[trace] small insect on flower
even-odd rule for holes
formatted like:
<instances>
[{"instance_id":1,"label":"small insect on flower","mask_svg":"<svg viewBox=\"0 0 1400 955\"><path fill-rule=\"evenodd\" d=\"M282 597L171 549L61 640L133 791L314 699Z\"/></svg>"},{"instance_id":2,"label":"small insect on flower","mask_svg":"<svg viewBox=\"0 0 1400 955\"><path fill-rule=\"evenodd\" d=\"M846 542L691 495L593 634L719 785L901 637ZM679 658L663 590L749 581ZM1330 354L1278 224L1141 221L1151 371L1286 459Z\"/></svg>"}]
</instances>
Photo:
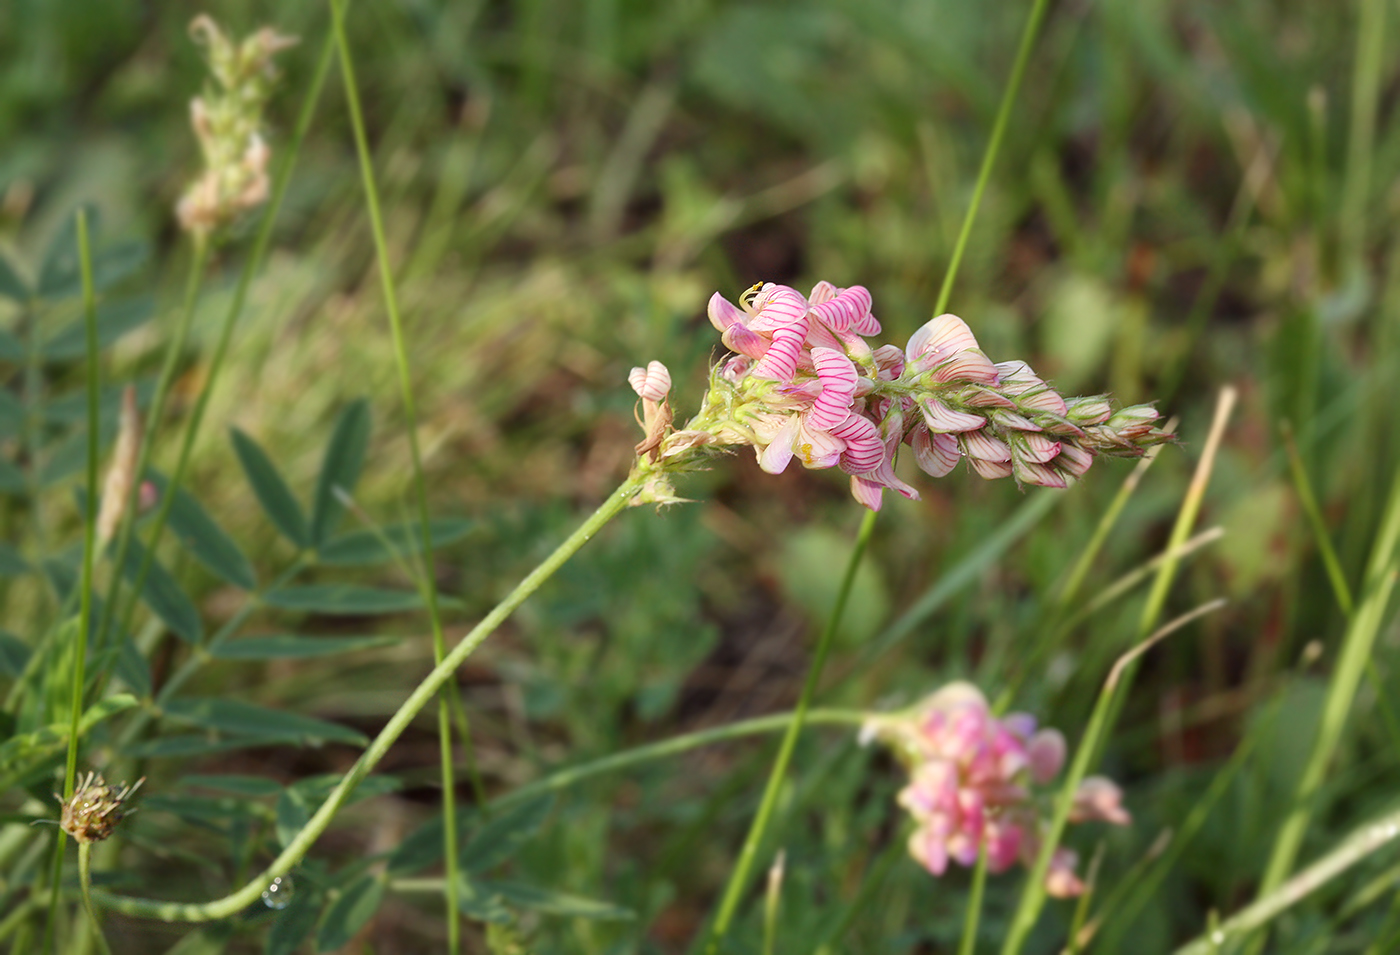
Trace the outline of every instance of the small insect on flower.
<instances>
[{"instance_id":1,"label":"small insect on flower","mask_svg":"<svg viewBox=\"0 0 1400 955\"><path fill-rule=\"evenodd\" d=\"M111 836L116 827L129 812L124 806L144 782L144 777L128 787L124 782L120 788L108 785L100 774L89 772L76 788L72 797L66 801L58 793L53 794L62 805L60 827L82 845L103 841Z\"/></svg>"}]
</instances>

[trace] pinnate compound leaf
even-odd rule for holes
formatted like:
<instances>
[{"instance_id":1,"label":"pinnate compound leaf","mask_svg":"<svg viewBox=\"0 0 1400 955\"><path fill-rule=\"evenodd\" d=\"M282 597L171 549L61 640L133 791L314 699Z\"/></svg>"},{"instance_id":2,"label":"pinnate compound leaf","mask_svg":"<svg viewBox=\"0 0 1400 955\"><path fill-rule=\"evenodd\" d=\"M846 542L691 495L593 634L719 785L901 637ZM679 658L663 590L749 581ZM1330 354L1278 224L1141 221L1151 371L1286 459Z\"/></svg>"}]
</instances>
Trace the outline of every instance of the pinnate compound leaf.
<instances>
[{"instance_id":1,"label":"pinnate compound leaf","mask_svg":"<svg viewBox=\"0 0 1400 955\"><path fill-rule=\"evenodd\" d=\"M523 844L535 835L543 825L554 805L554 794L546 794L521 802L496 815L474 835L461 851L461 861L464 869L470 872L484 871L514 856Z\"/></svg>"},{"instance_id":2,"label":"pinnate compound leaf","mask_svg":"<svg viewBox=\"0 0 1400 955\"><path fill-rule=\"evenodd\" d=\"M26 574L32 569L28 563L14 547L0 541L0 576L12 577Z\"/></svg>"},{"instance_id":3,"label":"pinnate compound leaf","mask_svg":"<svg viewBox=\"0 0 1400 955\"><path fill-rule=\"evenodd\" d=\"M336 493L337 489L346 494L352 493L360 475L368 447L371 424L368 401L360 398L347 406L339 416L327 446L318 480L313 507L311 527L311 542L318 546L326 541L344 509Z\"/></svg>"},{"instance_id":4,"label":"pinnate compound leaf","mask_svg":"<svg viewBox=\"0 0 1400 955\"><path fill-rule=\"evenodd\" d=\"M259 445L238 428L231 428L231 439L239 461L259 502L271 521L284 536L299 548L309 546L310 536L304 512L275 466Z\"/></svg>"},{"instance_id":5,"label":"pinnate compound leaf","mask_svg":"<svg viewBox=\"0 0 1400 955\"><path fill-rule=\"evenodd\" d=\"M170 507L168 522L170 528L195 559L221 579L250 592L256 588L256 578L252 565L236 543L213 519L199 502L183 488L178 488ZM162 495L167 493L168 481L163 475L153 473L149 477Z\"/></svg>"},{"instance_id":6,"label":"pinnate compound leaf","mask_svg":"<svg viewBox=\"0 0 1400 955\"><path fill-rule=\"evenodd\" d=\"M263 777L239 774L218 774L214 775L197 774L182 777L179 782L182 787L206 789L229 793L234 795L250 797L260 797L274 795L282 791L283 786L274 780Z\"/></svg>"},{"instance_id":7,"label":"pinnate compound leaf","mask_svg":"<svg viewBox=\"0 0 1400 955\"><path fill-rule=\"evenodd\" d=\"M498 894L507 904L555 915L597 920L628 920L636 918L636 913L632 910L603 901L573 894L515 882L488 882L478 884L488 892Z\"/></svg>"},{"instance_id":8,"label":"pinnate compound leaf","mask_svg":"<svg viewBox=\"0 0 1400 955\"><path fill-rule=\"evenodd\" d=\"M440 814L431 818L407 836L390 855L388 866L390 873L397 876L412 874L438 862L443 858L444 831L443 818ZM473 824L476 818L476 810L462 806L456 812L458 833L466 832Z\"/></svg>"},{"instance_id":9,"label":"pinnate compound leaf","mask_svg":"<svg viewBox=\"0 0 1400 955\"><path fill-rule=\"evenodd\" d=\"M392 637L313 637L290 635L270 635L243 638L218 644L209 649L215 658L231 660L261 660L317 657L391 645L398 641Z\"/></svg>"},{"instance_id":10,"label":"pinnate compound leaf","mask_svg":"<svg viewBox=\"0 0 1400 955\"><path fill-rule=\"evenodd\" d=\"M99 305L97 315L99 348L105 348L148 321L154 313L154 300L149 297L141 297L123 302ZM80 318L66 326L39 346L40 355L47 361L72 361L84 357L87 349L85 320Z\"/></svg>"},{"instance_id":11,"label":"pinnate compound leaf","mask_svg":"<svg viewBox=\"0 0 1400 955\"><path fill-rule=\"evenodd\" d=\"M367 874L350 883L342 889L341 894L329 907L318 931L316 941L316 952L331 952L345 946L376 912L384 894L385 881L375 874Z\"/></svg>"},{"instance_id":12,"label":"pinnate compound leaf","mask_svg":"<svg viewBox=\"0 0 1400 955\"><path fill-rule=\"evenodd\" d=\"M317 743L329 741L360 745L369 742L364 735L347 727L320 719L230 699L189 697L168 701L163 707L164 714L170 719L229 734L275 740Z\"/></svg>"},{"instance_id":13,"label":"pinnate compound leaf","mask_svg":"<svg viewBox=\"0 0 1400 955\"><path fill-rule=\"evenodd\" d=\"M191 643L198 643L204 630L197 608L166 569L156 559L152 559L141 588L142 597L153 612L178 636ZM133 537L123 568L123 575L129 582L134 584L144 562L147 552L146 547Z\"/></svg>"},{"instance_id":14,"label":"pinnate compound leaf","mask_svg":"<svg viewBox=\"0 0 1400 955\"><path fill-rule=\"evenodd\" d=\"M415 521L386 526L377 530L358 530L333 538L318 550L318 557L322 563L340 566L367 566L387 563L399 557L423 553L421 525ZM455 542L466 536L476 526L473 521L456 518L443 518L429 521L434 548Z\"/></svg>"},{"instance_id":15,"label":"pinnate compound leaf","mask_svg":"<svg viewBox=\"0 0 1400 955\"><path fill-rule=\"evenodd\" d=\"M9 493L23 493L27 488L26 479L22 471L10 461L0 458L0 492Z\"/></svg>"},{"instance_id":16,"label":"pinnate compound leaf","mask_svg":"<svg viewBox=\"0 0 1400 955\"><path fill-rule=\"evenodd\" d=\"M385 614L419 609L423 606L420 596L413 592L392 590L347 584L312 584L281 587L266 594L263 599L267 605L288 610L319 613L331 615L364 615Z\"/></svg>"},{"instance_id":17,"label":"pinnate compound leaf","mask_svg":"<svg viewBox=\"0 0 1400 955\"><path fill-rule=\"evenodd\" d=\"M4 256L0 254L0 297L4 297L19 303L26 303L30 296L30 290L10 263Z\"/></svg>"},{"instance_id":18,"label":"pinnate compound leaf","mask_svg":"<svg viewBox=\"0 0 1400 955\"><path fill-rule=\"evenodd\" d=\"M277 914L268 933L264 951L266 955L295 955L314 929L319 916L320 898L312 892L294 897L287 907Z\"/></svg>"}]
</instances>

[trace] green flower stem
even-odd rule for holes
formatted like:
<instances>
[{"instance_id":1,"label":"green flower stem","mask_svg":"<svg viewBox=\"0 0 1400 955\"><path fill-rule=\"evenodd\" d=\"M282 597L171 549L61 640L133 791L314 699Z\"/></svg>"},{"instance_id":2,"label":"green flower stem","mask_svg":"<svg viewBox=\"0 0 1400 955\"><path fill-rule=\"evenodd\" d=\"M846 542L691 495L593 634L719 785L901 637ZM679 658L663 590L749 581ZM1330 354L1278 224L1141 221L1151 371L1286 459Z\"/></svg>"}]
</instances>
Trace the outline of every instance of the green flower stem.
<instances>
[{"instance_id":1,"label":"green flower stem","mask_svg":"<svg viewBox=\"0 0 1400 955\"><path fill-rule=\"evenodd\" d=\"M91 891L91 843L78 843L79 878L84 906L92 925L93 932L97 940L98 946L103 955L111 955L111 951L105 938L97 912L93 905Z\"/></svg>"},{"instance_id":2,"label":"green flower stem","mask_svg":"<svg viewBox=\"0 0 1400 955\"><path fill-rule=\"evenodd\" d=\"M948 305L953 284L970 237L970 233L1001 144L1018 91L1048 5L1047 0L1035 0L1023 30L1011 75L999 106L990 138L983 157L969 208L965 216L935 304L934 315L942 314Z\"/></svg>"},{"instance_id":3,"label":"green flower stem","mask_svg":"<svg viewBox=\"0 0 1400 955\"><path fill-rule=\"evenodd\" d=\"M262 218L250 253L241 271L210 360L207 375L184 429L176 463L153 519L150 535L151 542L138 573L122 618L122 632L129 631L132 617L158 542L168 519L177 490L182 486L197 438L223 366L235 327L242 313L253 277L260 271L270 245L272 233L302 144L307 133L328 74L334 48L333 38L328 36L322 48L310 86L302 103L293 135L286 147L284 157L277 171L269 203ZM144 475L148 449L154 436L149 421L138 475ZM128 507L128 521L134 519L135 499L140 483L139 479L133 482L133 498ZM123 555L128 545L125 526L118 552ZM118 571L115 580L121 579Z\"/></svg>"},{"instance_id":4,"label":"green flower stem","mask_svg":"<svg viewBox=\"0 0 1400 955\"><path fill-rule=\"evenodd\" d=\"M622 483L606 501L478 623L416 687L304 827L266 869L247 884L220 899L202 903L165 902L93 892L96 904L129 915L173 921L199 922L229 917L258 900L264 888L275 878L285 875L308 853L359 784L381 760L414 719L430 703L473 651L597 532L633 501L645 483L645 477L635 474Z\"/></svg>"},{"instance_id":5,"label":"green flower stem","mask_svg":"<svg viewBox=\"0 0 1400 955\"><path fill-rule=\"evenodd\" d=\"M209 242L202 236L195 238L188 276L174 335L169 342L146 419L135 471L114 552L113 569L95 645L98 653L105 648L115 620L130 621L154 553L154 539L130 588L124 612L119 618L116 613L125 563L135 528L142 480L150 463L151 453L180 357L185 347L206 269L210 251Z\"/></svg>"},{"instance_id":6,"label":"green flower stem","mask_svg":"<svg viewBox=\"0 0 1400 955\"><path fill-rule=\"evenodd\" d=\"M432 633L434 662L440 664L447 652L433 570L433 545L429 509L408 356L370 151L368 146L349 45L345 33L343 0L330 0L344 88L362 175L365 202L372 230L384 300L390 324L412 465L425 568L420 587L425 600ZM447 951L452 955L457 955L461 948L457 869L458 865L455 782L450 696L453 689L445 684L438 702L438 726L444 829L444 855L446 870Z\"/></svg>"},{"instance_id":7,"label":"green flower stem","mask_svg":"<svg viewBox=\"0 0 1400 955\"><path fill-rule=\"evenodd\" d=\"M1259 890L1260 896L1267 896L1280 888L1295 862L1317 801L1318 794L1340 742L1348 716L1385 615L1391 593L1396 583L1397 545L1400 541L1400 473L1397 472L1370 556L1359 603L1350 617L1337 663L1333 673L1316 738L1295 795L1291 811L1278 833ZM1250 944L1250 951L1261 951L1265 942L1262 934Z\"/></svg>"},{"instance_id":8,"label":"green flower stem","mask_svg":"<svg viewBox=\"0 0 1400 955\"><path fill-rule=\"evenodd\" d=\"M1370 855L1393 842L1400 833L1400 811L1393 811L1367 823L1351 834L1334 850L1292 878L1266 893L1250 905L1206 934L1177 949L1173 955L1207 955L1220 950L1226 940L1234 940L1258 929Z\"/></svg>"},{"instance_id":9,"label":"green flower stem","mask_svg":"<svg viewBox=\"0 0 1400 955\"><path fill-rule=\"evenodd\" d=\"M959 955L975 955L978 930L984 895L988 864L988 855L985 844L980 849L974 871L970 896L966 907L964 930L958 951Z\"/></svg>"},{"instance_id":10,"label":"green flower stem","mask_svg":"<svg viewBox=\"0 0 1400 955\"><path fill-rule=\"evenodd\" d=\"M731 874L705 948L706 955L714 955L728 931L756 860L757 853L772 815L808 711L847 602L860 561L872 535L877 512L868 510L863 519L831 612L820 638L800 696L785 733L758 810Z\"/></svg>"}]
</instances>

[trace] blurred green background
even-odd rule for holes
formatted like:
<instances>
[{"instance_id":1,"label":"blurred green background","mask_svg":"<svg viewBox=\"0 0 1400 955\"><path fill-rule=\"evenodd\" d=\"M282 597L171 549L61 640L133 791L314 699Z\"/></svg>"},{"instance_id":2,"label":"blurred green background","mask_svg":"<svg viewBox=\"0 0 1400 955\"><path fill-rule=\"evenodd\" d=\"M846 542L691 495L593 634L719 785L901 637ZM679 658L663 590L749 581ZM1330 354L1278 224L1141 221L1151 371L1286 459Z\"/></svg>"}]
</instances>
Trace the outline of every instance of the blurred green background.
<instances>
[{"instance_id":1,"label":"blurred green background","mask_svg":"<svg viewBox=\"0 0 1400 955\"><path fill-rule=\"evenodd\" d=\"M1342 622L1288 473L1278 428L1289 419L1354 589L1397 461L1400 163L1394 2L1063 0L1051 5L951 301L995 361L1023 357L1066 394L1110 391L1122 403L1157 400L1183 437L1148 473L1092 571L1086 598L1161 550L1223 385L1242 393L1199 522L1226 534L1190 560L1169 601L1168 617L1219 595L1231 604L1151 653L1104 763L1126 785L1135 828L1071 836L1086 862L1102 840L1104 885L1121 881L1164 830L1179 826L1243 738L1256 748L1160 890L1110 911L1096 950L1159 953L1249 900L1300 770ZM438 556L438 582L464 604L449 620L458 635L625 475L637 437L626 370L656 357L672 368L678 418L696 406L717 342L703 305L716 288L732 299L753 282L867 284L888 339L900 343L930 316L1029 6L932 0L395 2L352 4L349 23L404 306L435 512L475 520L475 532ZM839 475L798 470L767 477L742 453L679 487L699 504L625 514L475 656L460 677L486 788L503 792L562 762L790 706L860 515ZM954 678L973 678L1077 738L1097 687L1133 635L1141 591L1090 617L1028 675L1017 671L1043 633L1049 600L1131 466L1104 460L1068 495L984 482L962 469L940 482L913 476L923 501L887 500L821 701L831 705L897 708ZM189 256L171 208L200 163L187 112L204 74L185 4L10 0L0 13L0 249L30 267L78 200L99 205L105 239L148 242L150 265L122 288L158 295L160 316L118 344L119 374L152 373ZM193 489L266 569L286 559L236 467L225 433L234 424L263 441L296 488L312 486L332 419L354 397L370 397L376 431L358 503L379 521L406 517L410 472L382 302L339 76L332 75L295 175L267 267L255 284L199 448ZM707 750L570 791L514 864L520 875L635 909L631 923L528 916L532 952L682 952L706 917L754 807L773 744L750 741ZM787 849L781 951L944 952L957 942L969 880L961 870L935 882L901 854L897 767L835 730L814 729L803 744L772 848ZM400 644L339 663L217 669L203 687L377 729L431 660L422 620L403 619ZM1396 632L1389 624L1304 859L1394 800L1400 773L1388 707L1396 692ZM1376 935L1393 893L1380 859L1287 917L1277 951L1362 951ZM435 739L426 721L383 767L408 779L406 791L368 804L317 851L333 858L393 844L432 810ZM269 114L273 157L289 132L329 20L324 5L228 2L203 7L236 35L266 24L299 36ZM248 242L220 249L177 390L177 415L188 409ZM392 900L364 936L377 952L434 951L442 925L431 908ZM238 753L214 767L296 776L348 766L348 749ZM146 892L166 891L190 865L131 849L125 858ZM992 880L983 938L1000 939L1020 876ZM1046 919L1034 950L1055 951L1073 910L1060 904ZM117 922L114 938L173 940L181 930ZM208 616L227 615L225 593L191 571ZM952 574L934 613L891 627ZM758 951L757 912L749 913L734 950ZM199 844L199 836L151 814L143 823ZM1007 533L1015 540L988 563L978 551ZM172 779L187 767L153 768L149 792ZM201 874L211 894L226 882L215 864ZM173 424L156 463L174 459Z\"/></svg>"}]
</instances>

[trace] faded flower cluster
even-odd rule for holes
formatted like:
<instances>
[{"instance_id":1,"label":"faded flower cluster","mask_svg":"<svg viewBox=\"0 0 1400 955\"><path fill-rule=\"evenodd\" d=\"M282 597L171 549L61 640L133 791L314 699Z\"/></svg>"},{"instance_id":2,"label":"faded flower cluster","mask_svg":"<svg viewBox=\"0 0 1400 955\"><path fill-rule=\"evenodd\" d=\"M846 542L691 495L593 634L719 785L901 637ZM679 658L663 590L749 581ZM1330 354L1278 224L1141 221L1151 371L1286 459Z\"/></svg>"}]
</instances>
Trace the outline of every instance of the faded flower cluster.
<instances>
[{"instance_id":1,"label":"faded flower cluster","mask_svg":"<svg viewBox=\"0 0 1400 955\"><path fill-rule=\"evenodd\" d=\"M1041 849L1045 826L1033 787L1050 783L1061 770L1067 750L1063 736L1055 729L1037 729L1035 718L1022 712L995 718L980 690L968 683L954 683L944 687L908 713L877 717L867 723L861 738L886 742L909 770L909 782L897 798L917 825L908 843L911 855L933 875L942 876L951 860L970 868L985 851L988 871L999 874L1019 862L1031 867ZM1070 822L1098 820L1126 826L1132 819L1122 805L1120 787L1104 777L1089 777L1077 789ZM1074 871L1078 860L1074 852L1058 847L1052 856L1044 887L1050 895L1062 898L1080 895L1086 887Z\"/></svg>"},{"instance_id":2,"label":"faded flower cluster","mask_svg":"<svg viewBox=\"0 0 1400 955\"><path fill-rule=\"evenodd\" d=\"M144 777L131 786L124 784L118 787L107 784L101 775L90 772L78 784L72 797L66 801L55 792L55 797L61 804L60 827L79 843L86 844L105 840L111 836L115 828L130 811L125 807L128 801L144 781Z\"/></svg>"},{"instance_id":3,"label":"faded flower cluster","mask_svg":"<svg viewBox=\"0 0 1400 955\"><path fill-rule=\"evenodd\" d=\"M209 16L200 14L189 26L194 41L204 46L213 82L203 95L190 101L191 122L203 155L205 170L186 190L176 207L181 228L203 238L266 200L269 192L268 162L271 154L261 134L262 112L276 76L271 57L297 42L266 27L237 43L229 39Z\"/></svg>"},{"instance_id":4,"label":"faded flower cluster","mask_svg":"<svg viewBox=\"0 0 1400 955\"><path fill-rule=\"evenodd\" d=\"M1021 361L994 363L983 353L967 324L952 314L939 315L914 333L904 349L890 343L873 347L866 339L881 332L865 287L839 288L823 280L805 297L793 288L770 283L748 289L737 307L717 293L709 300L709 317L733 355L714 367L701 412L681 430L674 430L668 401L670 375L659 361L632 370L629 380L643 401L645 438L638 446L639 465L651 481L641 500L674 501L664 472L680 470L697 449L749 444L755 449L761 469L780 474L794 458L807 468L838 467L850 476L853 497L868 508L879 509L885 487L916 500L919 493L893 472L899 446L908 444L919 467L936 478L948 474L963 458L983 478L1014 477L1018 483L1063 488L1087 471L1097 453L1132 457L1170 438L1154 425L1160 415L1149 405L1137 405L1114 411L1104 396L1065 399Z\"/></svg>"}]
</instances>

